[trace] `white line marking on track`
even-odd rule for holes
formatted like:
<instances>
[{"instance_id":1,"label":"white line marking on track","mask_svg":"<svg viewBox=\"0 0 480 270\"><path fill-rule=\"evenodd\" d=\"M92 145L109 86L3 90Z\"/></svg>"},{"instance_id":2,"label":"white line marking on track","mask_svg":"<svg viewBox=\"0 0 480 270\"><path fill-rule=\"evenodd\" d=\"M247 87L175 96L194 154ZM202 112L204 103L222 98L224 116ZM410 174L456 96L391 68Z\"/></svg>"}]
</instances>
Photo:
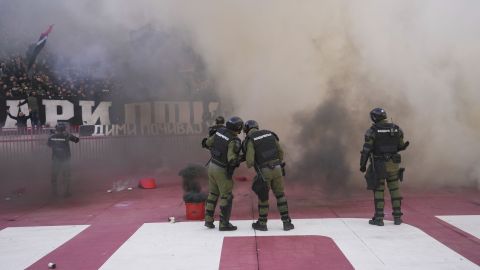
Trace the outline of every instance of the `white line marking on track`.
<instances>
[{"instance_id":1,"label":"white line marking on track","mask_svg":"<svg viewBox=\"0 0 480 270\"><path fill-rule=\"evenodd\" d=\"M24 227L10 227L0 231L0 269L11 270L23 269L31 265L81 232L89 226L87 225L73 225L69 226L46 226Z\"/></svg>"},{"instance_id":2,"label":"white line marking on track","mask_svg":"<svg viewBox=\"0 0 480 270\"><path fill-rule=\"evenodd\" d=\"M468 260L417 228L406 224L399 226L394 226L392 222L386 221L384 227L370 226L367 219L341 218L332 219L294 219L295 229L287 232L283 231L281 220L269 220L269 231L265 232L258 231L256 236L275 236L318 235L331 237L355 269L480 269L477 265ZM105 263L101 268L105 270L112 269L118 270L125 269L218 269L224 237L254 236L254 232L251 228L251 221L232 221L239 229L232 232L221 232L217 229L211 230L204 227L202 222L164 223L148 223L139 228Z\"/></svg>"},{"instance_id":3,"label":"white line marking on track","mask_svg":"<svg viewBox=\"0 0 480 270\"><path fill-rule=\"evenodd\" d=\"M455 227L472 235L479 239L480 239L480 215L456 215L452 216L438 216L436 217L450 224Z\"/></svg>"}]
</instances>

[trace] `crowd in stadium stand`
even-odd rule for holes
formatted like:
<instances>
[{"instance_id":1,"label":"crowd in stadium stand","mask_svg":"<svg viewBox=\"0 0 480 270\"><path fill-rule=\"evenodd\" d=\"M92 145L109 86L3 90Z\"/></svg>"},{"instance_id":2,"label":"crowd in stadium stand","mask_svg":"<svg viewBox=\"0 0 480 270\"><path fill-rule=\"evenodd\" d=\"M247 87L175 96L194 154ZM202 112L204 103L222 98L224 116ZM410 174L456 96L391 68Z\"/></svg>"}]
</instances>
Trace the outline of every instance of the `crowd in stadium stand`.
<instances>
[{"instance_id":1,"label":"crowd in stadium stand","mask_svg":"<svg viewBox=\"0 0 480 270\"><path fill-rule=\"evenodd\" d=\"M39 98L46 99L72 99L101 100L108 99L112 89L114 87L110 78L96 78L91 71L83 69L77 69L70 67L62 68L61 73L55 72L53 58L47 55L38 59L31 69L27 71L27 65L23 56L18 55L0 59L0 95L7 99L24 99L34 92Z\"/></svg>"}]
</instances>

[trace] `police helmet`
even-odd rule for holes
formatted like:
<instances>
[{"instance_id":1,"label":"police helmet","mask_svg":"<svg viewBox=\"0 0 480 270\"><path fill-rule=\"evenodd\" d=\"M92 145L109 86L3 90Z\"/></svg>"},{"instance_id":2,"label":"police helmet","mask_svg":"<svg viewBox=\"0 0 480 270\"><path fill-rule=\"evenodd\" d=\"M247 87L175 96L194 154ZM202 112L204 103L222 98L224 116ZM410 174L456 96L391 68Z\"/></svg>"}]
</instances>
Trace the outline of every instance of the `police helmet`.
<instances>
[{"instance_id":1,"label":"police helmet","mask_svg":"<svg viewBox=\"0 0 480 270\"><path fill-rule=\"evenodd\" d=\"M249 120L245 122L243 130L246 134L247 133L253 128L257 128L258 130L259 126L258 123L254 120Z\"/></svg>"},{"instance_id":2,"label":"police helmet","mask_svg":"<svg viewBox=\"0 0 480 270\"><path fill-rule=\"evenodd\" d=\"M370 113L370 117L373 122L376 123L382 120L387 119L387 115L385 110L381 108L374 108Z\"/></svg>"},{"instance_id":3,"label":"police helmet","mask_svg":"<svg viewBox=\"0 0 480 270\"><path fill-rule=\"evenodd\" d=\"M58 123L55 127L56 132L61 133L65 131L66 129L66 127L64 123Z\"/></svg>"},{"instance_id":4,"label":"police helmet","mask_svg":"<svg viewBox=\"0 0 480 270\"><path fill-rule=\"evenodd\" d=\"M215 120L216 125L223 125L225 122L225 120L223 116L217 116Z\"/></svg>"},{"instance_id":5,"label":"police helmet","mask_svg":"<svg viewBox=\"0 0 480 270\"><path fill-rule=\"evenodd\" d=\"M226 128L232 131L239 133L242 131L243 125L244 124L242 119L240 117L234 116L228 120L226 124Z\"/></svg>"}]
</instances>

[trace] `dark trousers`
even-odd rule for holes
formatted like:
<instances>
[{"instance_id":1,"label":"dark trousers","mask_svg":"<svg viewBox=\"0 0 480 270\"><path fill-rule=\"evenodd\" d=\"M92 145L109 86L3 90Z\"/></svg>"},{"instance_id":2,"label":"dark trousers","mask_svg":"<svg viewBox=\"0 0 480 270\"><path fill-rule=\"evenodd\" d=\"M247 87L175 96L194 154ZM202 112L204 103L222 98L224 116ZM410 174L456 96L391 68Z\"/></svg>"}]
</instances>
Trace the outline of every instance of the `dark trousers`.
<instances>
[{"instance_id":1,"label":"dark trousers","mask_svg":"<svg viewBox=\"0 0 480 270\"><path fill-rule=\"evenodd\" d=\"M38 128L40 126L39 115L38 111L31 111L30 113L31 119L31 123L33 128Z\"/></svg>"},{"instance_id":2,"label":"dark trousers","mask_svg":"<svg viewBox=\"0 0 480 270\"><path fill-rule=\"evenodd\" d=\"M60 193L58 193L58 188L60 187L61 192L63 196L69 196L70 194L70 161L68 160L53 160L52 163L52 173L51 177L52 195L56 196ZM57 182L59 175L63 180L59 186L58 180Z\"/></svg>"}]
</instances>

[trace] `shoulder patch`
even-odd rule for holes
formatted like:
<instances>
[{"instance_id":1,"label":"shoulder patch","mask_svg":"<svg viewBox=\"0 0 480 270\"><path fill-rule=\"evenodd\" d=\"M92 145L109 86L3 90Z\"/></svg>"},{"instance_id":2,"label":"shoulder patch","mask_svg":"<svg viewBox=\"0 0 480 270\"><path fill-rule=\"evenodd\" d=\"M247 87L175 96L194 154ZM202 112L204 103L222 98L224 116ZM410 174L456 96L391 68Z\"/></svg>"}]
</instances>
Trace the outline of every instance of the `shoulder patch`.
<instances>
[{"instance_id":1,"label":"shoulder patch","mask_svg":"<svg viewBox=\"0 0 480 270\"><path fill-rule=\"evenodd\" d=\"M279 138L277 134L273 132L271 132L275 137L278 142L279 140Z\"/></svg>"},{"instance_id":2,"label":"shoulder patch","mask_svg":"<svg viewBox=\"0 0 480 270\"><path fill-rule=\"evenodd\" d=\"M365 132L365 139L367 140L374 137L375 131L374 129L370 128Z\"/></svg>"},{"instance_id":3,"label":"shoulder patch","mask_svg":"<svg viewBox=\"0 0 480 270\"><path fill-rule=\"evenodd\" d=\"M399 134L399 135L402 139L404 136L403 130L399 127L397 126Z\"/></svg>"}]
</instances>

